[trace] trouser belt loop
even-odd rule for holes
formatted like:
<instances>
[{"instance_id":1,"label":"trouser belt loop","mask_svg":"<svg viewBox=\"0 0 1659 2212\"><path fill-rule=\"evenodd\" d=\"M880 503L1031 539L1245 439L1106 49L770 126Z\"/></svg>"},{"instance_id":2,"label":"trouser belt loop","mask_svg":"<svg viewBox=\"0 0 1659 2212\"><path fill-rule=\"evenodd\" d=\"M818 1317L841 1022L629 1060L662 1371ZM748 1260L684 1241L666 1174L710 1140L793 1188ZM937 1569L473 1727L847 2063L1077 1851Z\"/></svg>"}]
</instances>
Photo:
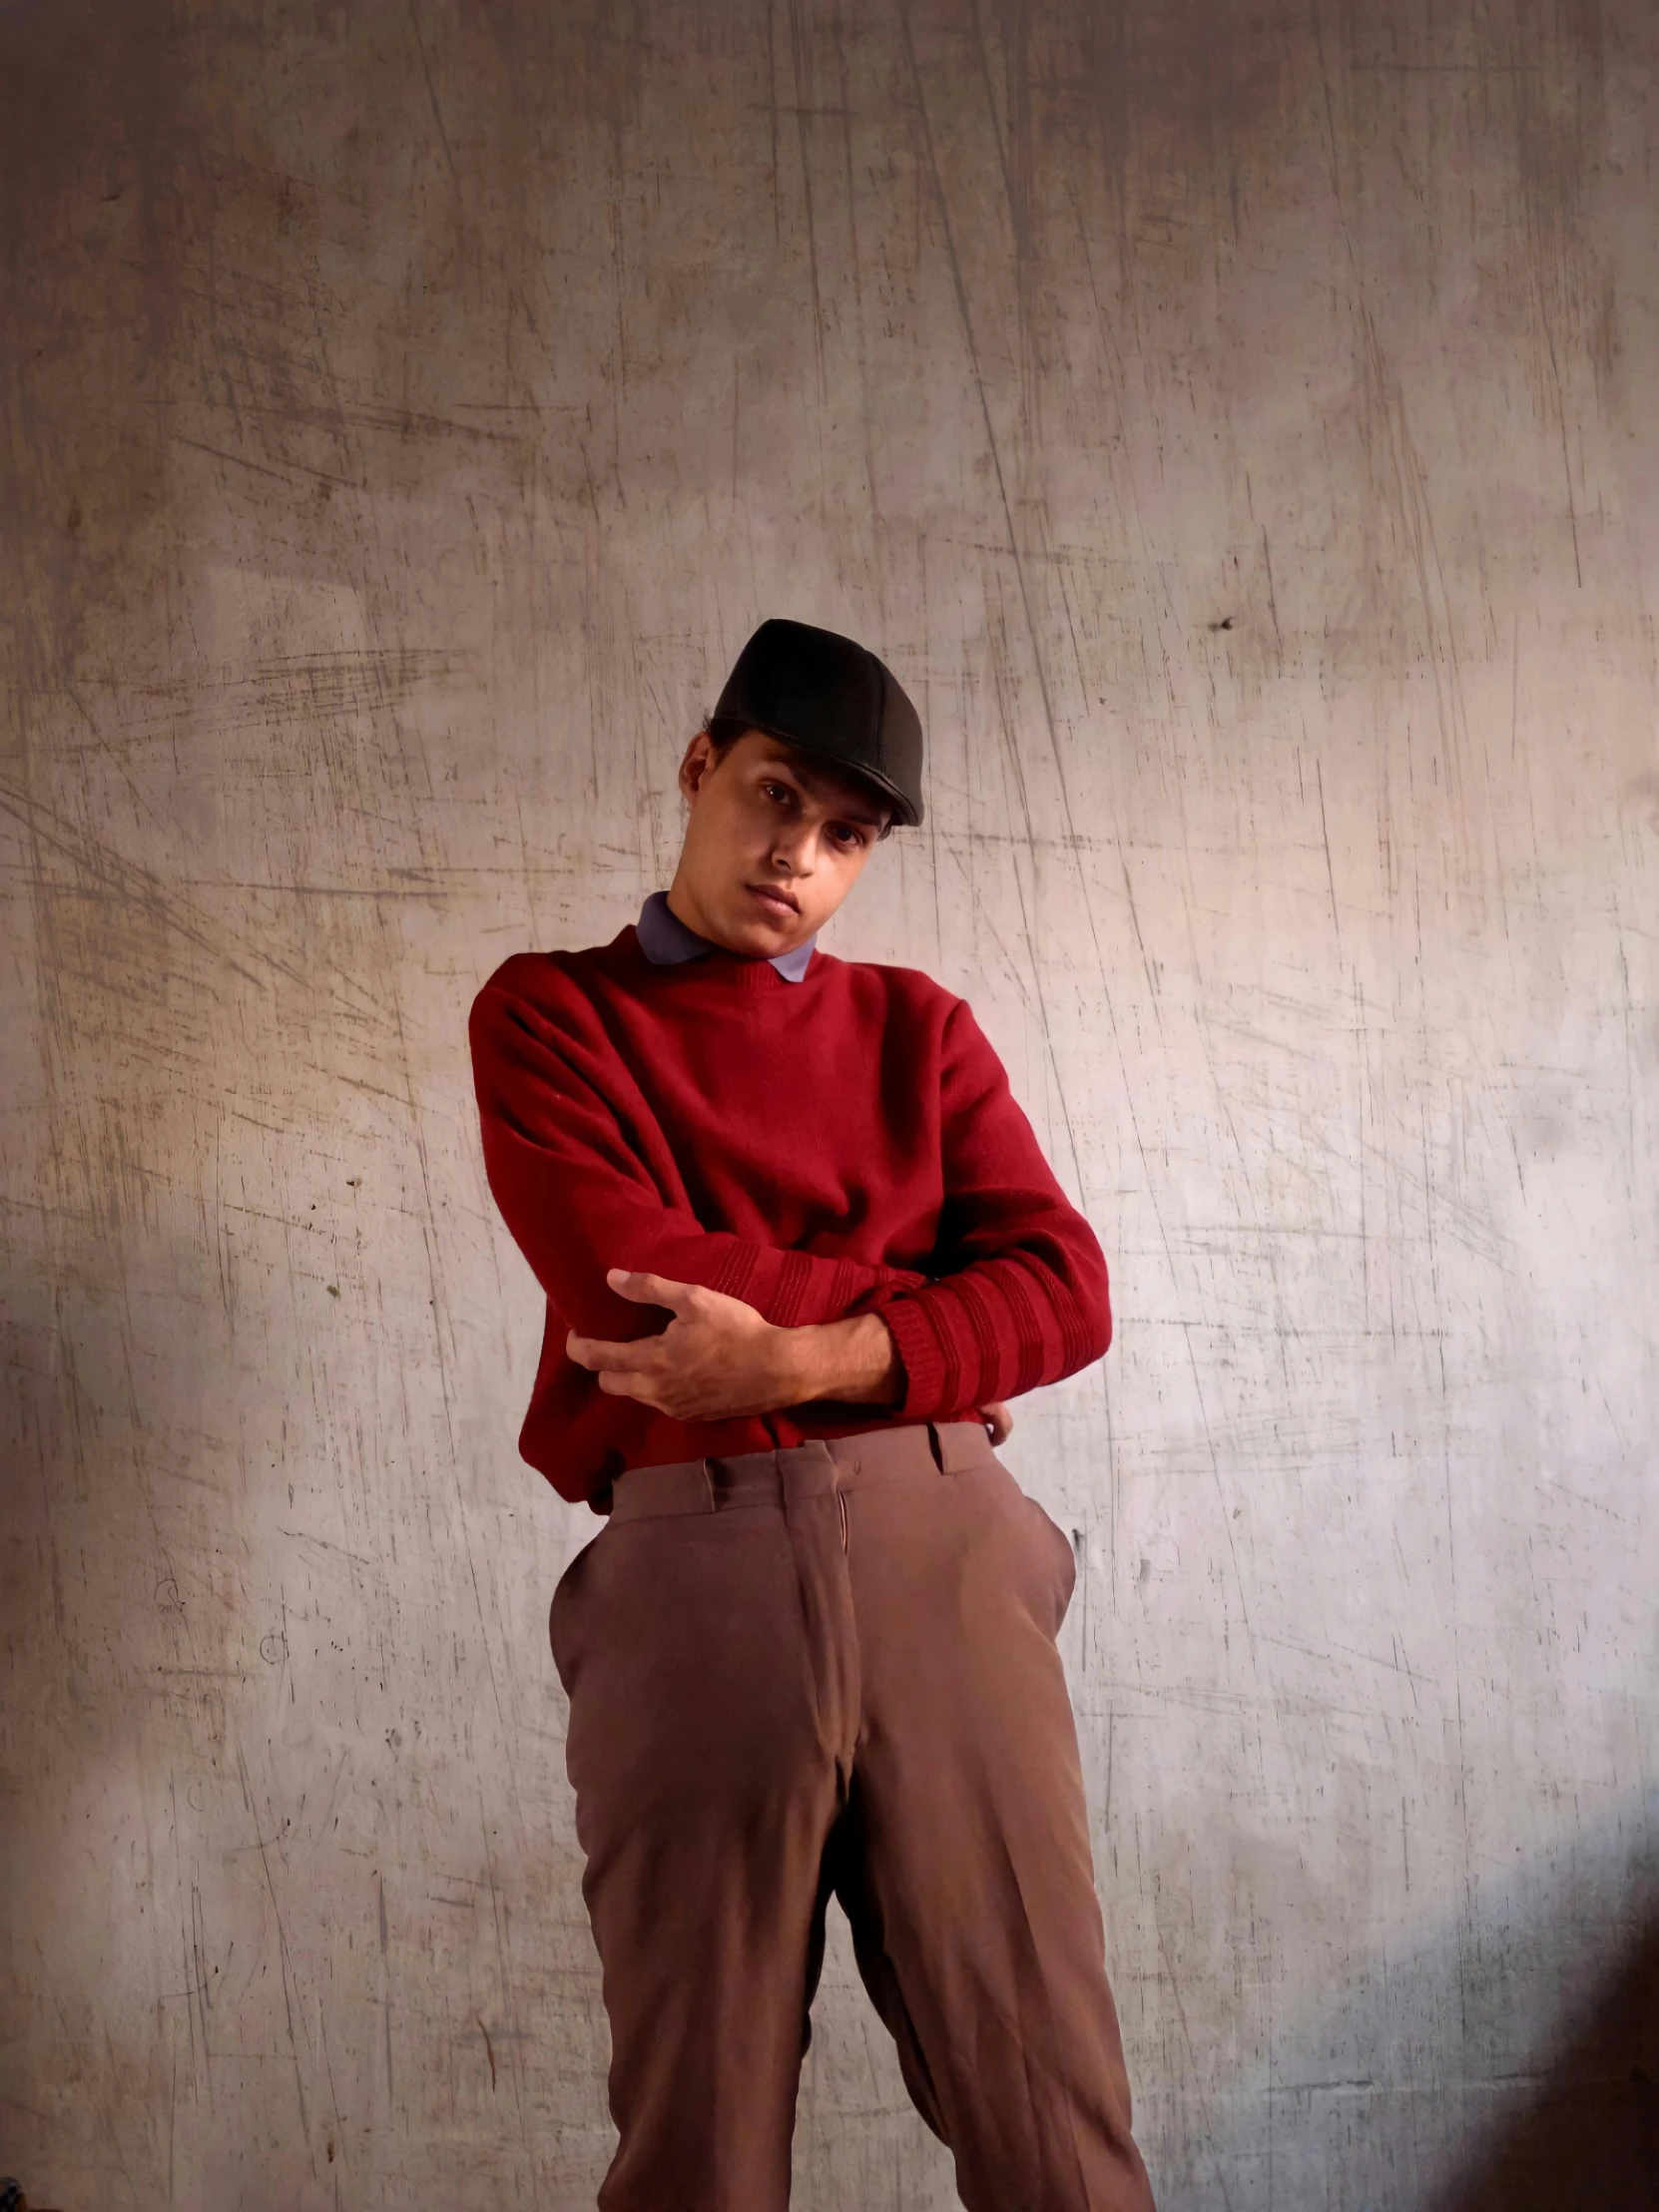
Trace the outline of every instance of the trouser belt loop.
<instances>
[{"instance_id":1,"label":"trouser belt loop","mask_svg":"<svg viewBox=\"0 0 1659 2212\"><path fill-rule=\"evenodd\" d=\"M699 1460L699 1467L703 1486L706 1511L712 1514L718 1509L718 1503L711 1460L707 1455Z\"/></svg>"},{"instance_id":2,"label":"trouser belt loop","mask_svg":"<svg viewBox=\"0 0 1659 2212\"><path fill-rule=\"evenodd\" d=\"M995 1457L987 1428L977 1418L936 1424L928 1422L930 1442L934 1457L942 1473L956 1475L983 1467Z\"/></svg>"}]
</instances>

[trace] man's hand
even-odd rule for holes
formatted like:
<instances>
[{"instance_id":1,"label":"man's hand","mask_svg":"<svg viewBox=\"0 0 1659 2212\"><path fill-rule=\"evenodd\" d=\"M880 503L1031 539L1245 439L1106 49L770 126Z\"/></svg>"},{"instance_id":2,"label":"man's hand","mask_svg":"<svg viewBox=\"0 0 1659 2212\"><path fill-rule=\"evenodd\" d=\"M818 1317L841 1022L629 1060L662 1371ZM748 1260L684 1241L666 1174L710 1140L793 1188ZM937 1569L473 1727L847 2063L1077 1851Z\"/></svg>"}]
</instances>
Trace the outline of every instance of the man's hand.
<instances>
[{"instance_id":1,"label":"man's hand","mask_svg":"<svg viewBox=\"0 0 1659 2212\"><path fill-rule=\"evenodd\" d=\"M647 1273L612 1269L606 1276L610 1289L634 1302L666 1308L675 1317L661 1335L620 1344L567 1335L568 1357L597 1375L600 1387L610 1394L636 1397L674 1418L687 1421L738 1417L782 1409L819 1398L890 1406L900 1395L902 1372L887 1326L875 1315L794 1329L772 1326L757 1310L730 1296Z\"/></svg>"},{"instance_id":2,"label":"man's hand","mask_svg":"<svg viewBox=\"0 0 1659 2212\"><path fill-rule=\"evenodd\" d=\"M994 1448L1005 1441L1013 1424L1012 1410L1005 1401L995 1401L981 1408L989 1431L990 1440Z\"/></svg>"}]
</instances>

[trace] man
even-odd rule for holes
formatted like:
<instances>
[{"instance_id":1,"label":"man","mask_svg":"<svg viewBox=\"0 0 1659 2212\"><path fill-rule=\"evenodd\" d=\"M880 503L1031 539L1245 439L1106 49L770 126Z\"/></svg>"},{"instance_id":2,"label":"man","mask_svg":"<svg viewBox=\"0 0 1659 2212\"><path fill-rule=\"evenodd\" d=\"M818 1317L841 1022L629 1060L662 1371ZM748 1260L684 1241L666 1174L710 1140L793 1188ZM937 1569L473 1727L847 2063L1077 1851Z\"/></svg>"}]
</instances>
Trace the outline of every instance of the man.
<instances>
[{"instance_id":1,"label":"man","mask_svg":"<svg viewBox=\"0 0 1659 2212\"><path fill-rule=\"evenodd\" d=\"M969 1008L916 970L837 960L815 943L891 826L920 824L922 733L912 705L876 657L834 633L772 620L753 636L679 770L689 821L673 884L603 948L511 957L478 995L470 1027L488 1176L507 1223L548 1296L548 1330L520 1448L564 1493L610 1516L555 1592L550 1633L571 1710L566 1752L613 2044L610 2093L621 2142L598 2199L605 2212L774 2212L788 2203L795 2098L831 1892L847 1911L863 1981L893 2037L910 2095L949 2149L970 2212L1143 2212L1150 2204L1107 1978L1074 1726L1054 1639L1074 1586L1072 1546L994 1457L1011 1397L1100 1358L1110 1338L1106 1272L1095 1236L1063 1196Z\"/></svg>"}]
</instances>

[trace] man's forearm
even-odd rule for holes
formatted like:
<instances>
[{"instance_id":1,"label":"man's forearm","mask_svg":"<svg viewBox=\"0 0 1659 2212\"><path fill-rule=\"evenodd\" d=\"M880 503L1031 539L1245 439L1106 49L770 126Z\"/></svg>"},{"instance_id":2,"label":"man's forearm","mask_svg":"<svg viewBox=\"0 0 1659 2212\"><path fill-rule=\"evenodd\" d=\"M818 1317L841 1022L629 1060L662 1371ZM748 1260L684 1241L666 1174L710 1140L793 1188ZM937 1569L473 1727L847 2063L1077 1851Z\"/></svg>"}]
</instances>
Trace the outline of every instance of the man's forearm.
<instances>
[{"instance_id":1,"label":"man's forearm","mask_svg":"<svg viewBox=\"0 0 1659 2212\"><path fill-rule=\"evenodd\" d=\"M569 1358L596 1374L601 1388L612 1394L633 1396L680 1420L715 1420L763 1413L822 1400L895 1407L903 1400L905 1367L884 1318L872 1313L834 1322L780 1329L738 1299L649 1274L612 1269L607 1286L628 1302L665 1308L675 1318L661 1335L623 1342L592 1340L570 1331L566 1347ZM993 1444L1004 1440L1012 1422L1005 1403L985 1403Z\"/></svg>"},{"instance_id":2,"label":"man's forearm","mask_svg":"<svg viewBox=\"0 0 1659 2212\"><path fill-rule=\"evenodd\" d=\"M795 1329L785 1333L794 1343L799 1370L794 1403L805 1403L820 1398L892 1407L899 1403L904 1389L904 1370L889 1329L879 1315L868 1314L840 1322ZM1012 1414L1006 1402L988 1400L984 1407L992 1445L999 1446L1012 1430Z\"/></svg>"},{"instance_id":3,"label":"man's forearm","mask_svg":"<svg viewBox=\"0 0 1659 2212\"><path fill-rule=\"evenodd\" d=\"M865 1314L838 1322L798 1327L783 1333L788 1342L790 1403L804 1403L820 1399L887 1406L897 1403L902 1390L903 1374L891 1334L878 1314Z\"/></svg>"}]
</instances>

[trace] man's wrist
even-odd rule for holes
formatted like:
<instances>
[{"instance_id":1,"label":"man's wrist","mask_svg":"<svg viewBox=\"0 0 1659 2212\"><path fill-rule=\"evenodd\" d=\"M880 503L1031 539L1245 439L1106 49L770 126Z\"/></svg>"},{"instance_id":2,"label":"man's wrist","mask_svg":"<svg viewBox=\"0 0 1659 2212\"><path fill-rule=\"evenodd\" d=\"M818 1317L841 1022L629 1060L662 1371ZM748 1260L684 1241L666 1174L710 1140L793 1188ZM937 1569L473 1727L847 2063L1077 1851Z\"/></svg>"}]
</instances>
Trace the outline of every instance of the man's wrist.
<instances>
[{"instance_id":1,"label":"man's wrist","mask_svg":"<svg viewBox=\"0 0 1659 2212\"><path fill-rule=\"evenodd\" d=\"M811 1325L786 1331L791 1387L796 1391L792 1403L825 1399L887 1406L896 1405L903 1389L903 1371L891 1333L878 1314L866 1314L836 1323Z\"/></svg>"}]
</instances>

